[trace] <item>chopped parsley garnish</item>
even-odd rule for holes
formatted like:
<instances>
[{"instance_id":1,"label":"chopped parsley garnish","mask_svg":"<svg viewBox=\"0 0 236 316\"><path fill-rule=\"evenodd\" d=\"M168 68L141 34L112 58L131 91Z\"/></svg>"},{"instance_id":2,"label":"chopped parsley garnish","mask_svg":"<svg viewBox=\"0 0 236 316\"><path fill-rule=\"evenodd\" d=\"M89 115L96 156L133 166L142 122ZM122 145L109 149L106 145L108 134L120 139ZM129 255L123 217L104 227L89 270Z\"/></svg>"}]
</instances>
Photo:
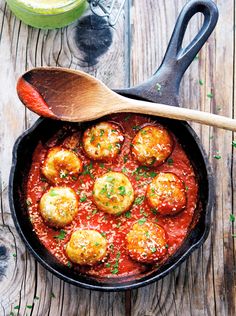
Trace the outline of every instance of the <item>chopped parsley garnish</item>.
<instances>
[{"instance_id":1,"label":"chopped parsley garnish","mask_svg":"<svg viewBox=\"0 0 236 316\"><path fill-rule=\"evenodd\" d=\"M43 182L47 182L47 179L46 178L41 176L40 180Z\"/></svg>"},{"instance_id":2,"label":"chopped parsley garnish","mask_svg":"<svg viewBox=\"0 0 236 316\"><path fill-rule=\"evenodd\" d=\"M120 186L119 188L118 186L119 194L123 196L126 194L126 190L125 186Z\"/></svg>"},{"instance_id":3,"label":"chopped parsley garnish","mask_svg":"<svg viewBox=\"0 0 236 316\"><path fill-rule=\"evenodd\" d=\"M91 161L90 165L85 165L84 168L84 172L83 170L82 175L89 175L93 180L94 177L92 173L91 172L92 167L93 169L93 165Z\"/></svg>"},{"instance_id":4,"label":"chopped parsley garnish","mask_svg":"<svg viewBox=\"0 0 236 316\"><path fill-rule=\"evenodd\" d=\"M136 131L136 130L140 129L140 126L133 126L132 129Z\"/></svg>"},{"instance_id":5,"label":"chopped parsley garnish","mask_svg":"<svg viewBox=\"0 0 236 316\"><path fill-rule=\"evenodd\" d=\"M51 197L56 196L59 194L53 189L51 189L50 192L50 196L53 196Z\"/></svg>"},{"instance_id":6,"label":"chopped parsley garnish","mask_svg":"<svg viewBox=\"0 0 236 316\"><path fill-rule=\"evenodd\" d=\"M140 225L142 225L148 220L146 218L142 218L138 220L138 224Z\"/></svg>"},{"instance_id":7,"label":"chopped parsley garnish","mask_svg":"<svg viewBox=\"0 0 236 316\"><path fill-rule=\"evenodd\" d=\"M62 230L60 230L59 234L53 237L54 238L58 240L62 240L66 237L67 233L66 231Z\"/></svg>"},{"instance_id":8,"label":"chopped parsley garnish","mask_svg":"<svg viewBox=\"0 0 236 316\"><path fill-rule=\"evenodd\" d=\"M13 253L12 255L13 257L17 257L16 253Z\"/></svg>"},{"instance_id":9,"label":"chopped parsley garnish","mask_svg":"<svg viewBox=\"0 0 236 316\"><path fill-rule=\"evenodd\" d=\"M125 168L122 168L122 172L125 173L128 171L127 168L123 167Z\"/></svg>"},{"instance_id":10,"label":"chopped parsley garnish","mask_svg":"<svg viewBox=\"0 0 236 316\"><path fill-rule=\"evenodd\" d=\"M91 144L95 139L95 137L94 133L91 137L90 142Z\"/></svg>"},{"instance_id":11,"label":"chopped parsley garnish","mask_svg":"<svg viewBox=\"0 0 236 316\"><path fill-rule=\"evenodd\" d=\"M130 218L132 217L131 213L132 212L128 211L125 213L125 217L129 219Z\"/></svg>"},{"instance_id":12,"label":"chopped parsley garnish","mask_svg":"<svg viewBox=\"0 0 236 316\"><path fill-rule=\"evenodd\" d=\"M101 232L101 234L105 239L106 237L106 233L105 232Z\"/></svg>"},{"instance_id":13,"label":"chopped parsley garnish","mask_svg":"<svg viewBox=\"0 0 236 316\"><path fill-rule=\"evenodd\" d=\"M110 263L106 263L105 266L106 268L107 266L107 268L111 266L111 264Z\"/></svg>"},{"instance_id":14,"label":"chopped parsley garnish","mask_svg":"<svg viewBox=\"0 0 236 316\"><path fill-rule=\"evenodd\" d=\"M152 170L149 174L151 178L154 178L157 174L157 173L153 171Z\"/></svg>"},{"instance_id":15,"label":"chopped parsley garnish","mask_svg":"<svg viewBox=\"0 0 236 316\"><path fill-rule=\"evenodd\" d=\"M217 154L216 153L213 157L218 160L222 158L221 155Z\"/></svg>"},{"instance_id":16,"label":"chopped parsley garnish","mask_svg":"<svg viewBox=\"0 0 236 316\"><path fill-rule=\"evenodd\" d=\"M97 211L96 209L92 211L92 215L94 215L98 212Z\"/></svg>"},{"instance_id":17,"label":"chopped parsley garnish","mask_svg":"<svg viewBox=\"0 0 236 316\"><path fill-rule=\"evenodd\" d=\"M124 155L123 160L125 164L128 160L128 155Z\"/></svg>"},{"instance_id":18,"label":"chopped parsley garnish","mask_svg":"<svg viewBox=\"0 0 236 316\"><path fill-rule=\"evenodd\" d=\"M207 96L208 98L212 99L213 98L213 94L212 93L208 93Z\"/></svg>"},{"instance_id":19,"label":"chopped parsley garnish","mask_svg":"<svg viewBox=\"0 0 236 316\"><path fill-rule=\"evenodd\" d=\"M100 136L101 138L104 134L105 132L102 128L100 131Z\"/></svg>"},{"instance_id":20,"label":"chopped parsley garnish","mask_svg":"<svg viewBox=\"0 0 236 316\"><path fill-rule=\"evenodd\" d=\"M140 209L140 213L144 216L147 217L149 215L143 210L145 209Z\"/></svg>"},{"instance_id":21,"label":"chopped parsley garnish","mask_svg":"<svg viewBox=\"0 0 236 316\"><path fill-rule=\"evenodd\" d=\"M111 274L117 274L119 271L119 260L121 255L120 251L118 251L116 256L116 260L114 266L113 264L113 268L111 272L113 273Z\"/></svg>"},{"instance_id":22,"label":"chopped parsley garnish","mask_svg":"<svg viewBox=\"0 0 236 316\"><path fill-rule=\"evenodd\" d=\"M134 202L135 205L141 205L145 199L145 196L140 196L142 197L137 197Z\"/></svg>"},{"instance_id":23,"label":"chopped parsley garnish","mask_svg":"<svg viewBox=\"0 0 236 316\"><path fill-rule=\"evenodd\" d=\"M161 84L157 83L156 86L158 92L162 91L161 90L161 86L162 88Z\"/></svg>"},{"instance_id":24,"label":"chopped parsley garnish","mask_svg":"<svg viewBox=\"0 0 236 316\"><path fill-rule=\"evenodd\" d=\"M100 166L102 168L104 168L104 163L100 163L99 167Z\"/></svg>"},{"instance_id":25,"label":"chopped parsley garnish","mask_svg":"<svg viewBox=\"0 0 236 316\"><path fill-rule=\"evenodd\" d=\"M232 143L232 145L235 149L236 147L236 140L233 140Z\"/></svg>"},{"instance_id":26,"label":"chopped parsley garnish","mask_svg":"<svg viewBox=\"0 0 236 316\"><path fill-rule=\"evenodd\" d=\"M174 160L171 158L170 157L167 161L168 164L171 165L173 164Z\"/></svg>"},{"instance_id":27,"label":"chopped parsley garnish","mask_svg":"<svg viewBox=\"0 0 236 316\"><path fill-rule=\"evenodd\" d=\"M97 242L94 243L95 246L99 246L101 244Z\"/></svg>"},{"instance_id":28,"label":"chopped parsley garnish","mask_svg":"<svg viewBox=\"0 0 236 316\"><path fill-rule=\"evenodd\" d=\"M204 81L200 79L199 82L200 85L203 85L204 83Z\"/></svg>"},{"instance_id":29,"label":"chopped parsley garnish","mask_svg":"<svg viewBox=\"0 0 236 316\"><path fill-rule=\"evenodd\" d=\"M85 202L87 200L87 196L85 194L81 197L80 198L80 202Z\"/></svg>"},{"instance_id":30,"label":"chopped parsley garnish","mask_svg":"<svg viewBox=\"0 0 236 316\"><path fill-rule=\"evenodd\" d=\"M72 180L76 181L78 178L76 176L72 176Z\"/></svg>"},{"instance_id":31,"label":"chopped parsley garnish","mask_svg":"<svg viewBox=\"0 0 236 316\"><path fill-rule=\"evenodd\" d=\"M19 310L20 308L19 304L18 306L17 304L14 308L14 309Z\"/></svg>"},{"instance_id":32,"label":"chopped parsley garnish","mask_svg":"<svg viewBox=\"0 0 236 316\"><path fill-rule=\"evenodd\" d=\"M31 309L34 307L31 305L26 305L26 308Z\"/></svg>"},{"instance_id":33,"label":"chopped parsley garnish","mask_svg":"<svg viewBox=\"0 0 236 316\"><path fill-rule=\"evenodd\" d=\"M112 242L109 246L109 247L112 251L113 253L114 249L114 244Z\"/></svg>"},{"instance_id":34,"label":"chopped parsley garnish","mask_svg":"<svg viewBox=\"0 0 236 316\"><path fill-rule=\"evenodd\" d=\"M69 174L64 171L62 169L59 174L60 178L63 179L67 177L68 175Z\"/></svg>"},{"instance_id":35,"label":"chopped parsley garnish","mask_svg":"<svg viewBox=\"0 0 236 316\"><path fill-rule=\"evenodd\" d=\"M142 129L140 132L141 132L141 135L146 135L147 133L147 131Z\"/></svg>"},{"instance_id":36,"label":"chopped parsley garnish","mask_svg":"<svg viewBox=\"0 0 236 316\"><path fill-rule=\"evenodd\" d=\"M110 152L112 150L112 146L113 145L109 144L108 149Z\"/></svg>"},{"instance_id":37,"label":"chopped parsley garnish","mask_svg":"<svg viewBox=\"0 0 236 316\"><path fill-rule=\"evenodd\" d=\"M39 300L39 297L37 296L34 297L35 300Z\"/></svg>"},{"instance_id":38,"label":"chopped parsley garnish","mask_svg":"<svg viewBox=\"0 0 236 316\"><path fill-rule=\"evenodd\" d=\"M101 148L101 147L100 143L97 143L97 148Z\"/></svg>"},{"instance_id":39,"label":"chopped parsley garnish","mask_svg":"<svg viewBox=\"0 0 236 316\"><path fill-rule=\"evenodd\" d=\"M230 221L231 222L235 222L235 215L234 214L230 214L230 219L229 217Z\"/></svg>"},{"instance_id":40,"label":"chopped parsley garnish","mask_svg":"<svg viewBox=\"0 0 236 316\"><path fill-rule=\"evenodd\" d=\"M130 119L131 115L132 114L128 114L124 119L126 121L128 121Z\"/></svg>"},{"instance_id":41,"label":"chopped parsley garnish","mask_svg":"<svg viewBox=\"0 0 236 316\"><path fill-rule=\"evenodd\" d=\"M67 265L70 269L72 266L72 265L70 261L68 261Z\"/></svg>"},{"instance_id":42,"label":"chopped parsley garnish","mask_svg":"<svg viewBox=\"0 0 236 316\"><path fill-rule=\"evenodd\" d=\"M30 198L26 199L26 202L27 206L31 206L32 204L32 202Z\"/></svg>"},{"instance_id":43,"label":"chopped parsley garnish","mask_svg":"<svg viewBox=\"0 0 236 316\"><path fill-rule=\"evenodd\" d=\"M111 272L113 273L111 274L118 274L119 270L118 268L114 268Z\"/></svg>"},{"instance_id":44,"label":"chopped parsley garnish","mask_svg":"<svg viewBox=\"0 0 236 316\"><path fill-rule=\"evenodd\" d=\"M149 239L150 235L148 231L146 231L145 234Z\"/></svg>"},{"instance_id":45,"label":"chopped parsley garnish","mask_svg":"<svg viewBox=\"0 0 236 316\"><path fill-rule=\"evenodd\" d=\"M189 187L187 186L185 186L185 190L188 191L189 189Z\"/></svg>"},{"instance_id":46,"label":"chopped parsley garnish","mask_svg":"<svg viewBox=\"0 0 236 316\"><path fill-rule=\"evenodd\" d=\"M150 248L152 253L154 253L158 250L154 247L152 247Z\"/></svg>"}]
</instances>

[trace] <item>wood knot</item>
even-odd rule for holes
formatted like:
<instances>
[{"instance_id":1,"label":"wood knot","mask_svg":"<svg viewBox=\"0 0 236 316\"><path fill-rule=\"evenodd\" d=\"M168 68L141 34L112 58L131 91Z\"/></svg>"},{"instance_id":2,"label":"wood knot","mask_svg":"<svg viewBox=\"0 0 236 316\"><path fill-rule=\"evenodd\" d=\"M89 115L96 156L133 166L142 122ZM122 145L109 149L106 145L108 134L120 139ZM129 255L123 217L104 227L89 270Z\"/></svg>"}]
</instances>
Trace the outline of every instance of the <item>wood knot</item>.
<instances>
[{"instance_id":1,"label":"wood knot","mask_svg":"<svg viewBox=\"0 0 236 316\"><path fill-rule=\"evenodd\" d=\"M83 54L83 62L85 62L87 66L91 66L95 65L98 61L97 59L106 52L109 48L112 42L112 33L111 28L107 22L107 20L101 17L94 15L89 15L79 20L78 24L75 30L75 40L76 44L79 49Z\"/></svg>"}]
</instances>

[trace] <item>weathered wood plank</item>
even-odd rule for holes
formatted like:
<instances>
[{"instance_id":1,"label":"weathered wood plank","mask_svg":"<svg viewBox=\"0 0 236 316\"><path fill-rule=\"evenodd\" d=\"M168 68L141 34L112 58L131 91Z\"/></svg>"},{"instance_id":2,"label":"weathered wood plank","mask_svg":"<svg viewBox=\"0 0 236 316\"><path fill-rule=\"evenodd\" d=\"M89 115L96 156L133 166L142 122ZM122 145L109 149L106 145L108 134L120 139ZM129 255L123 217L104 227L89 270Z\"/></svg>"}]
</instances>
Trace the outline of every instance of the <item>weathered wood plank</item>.
<instances>
[{"instance_id":1,"label":"weathered wood plank","mask_svg":"<svg viewBox=\"0 0 236 316\"><path fill-rule=\"evenodd\" d=\"M212 162L216 177L216 184L217 198L211 233L206 243L197 251L174 273L157 283L133 293L132 304L132 310L134 315L235 315L235 296L235 251L230 226L229 215L233 212L232 201L232 194L233 190L231 183L234 170L232 158L232 133L192 124L199 135ZM181 105L231 116L233 108L232 98L233 94L234 34L234 1L217 1L220 12L220 19L216 31L209 40L199 55L199 59L195 60L185 75L180 91ZM133 15L132 50L132 78L134 84L140 83L151 75L156 69L156 65L160 64L162 58L174 25L178 13L186 1L149 1L147 5L146 1L134 1ZM189 42L201 24L201 17L196 17L193 21L186 32L185 43ZM159 290L163 283L168 294L166 298ZM222 157L219 161L213 158L218 149ZM210 93L214 95L213 100L206 95ZM203 80L203 85L199 84L199 79ZM159 303L164 299L163 305Z\"/></svg>"},{"instance_id":2,"label":"weathered wood plank","mask_svg":"<svg viewBox=\"0 0 236 316\"><path fill-rule=\"evenodd\" d=\"M28 27L19 21L5 8L5 4L1 1L2 12L1 45L0 59L2 63L0 79L4 84L0 86L1 97L1 120L3 124L1 131L1 160L5 162L2 171L2 224L0 232L0 245L9 245L5 248L0 248L0 267L3 275L0 281L4 285L0 290L0 315L7 315L11 312L21 315L91 315L98 314L102 315L109 314L119 315L125 313L124 293L99 293L77 288L62 281L52 275L39 265L26 250L15 229L10 215L7 194L7 186L10 163L10 159L3 159L3 157L11 157L12 146L16 138L26 127L30 127L37 117L37 115L30 113L23 108L16 95L15 87L18 76L28 69L38 66L57 66L79 68L97 76L110 86L115 88L127 85L125 72L127 63L124 46L125 41L124 26L126 22L123 14L114 31L105 26L105 34L100 34L106 38L98 37L96 31L92 32L97 38L97 44L107 44L107 53L97 57L96 64L91 64L91 60L86 61L84 56L76 41L78 27L76 22L65 29L49 31L38 30ZM112 40L109 44L106 41L110 34ZM114 68L114 58L117 62ZM10 52L6 55L6 50Z\"/></svg>"}]
</instances>

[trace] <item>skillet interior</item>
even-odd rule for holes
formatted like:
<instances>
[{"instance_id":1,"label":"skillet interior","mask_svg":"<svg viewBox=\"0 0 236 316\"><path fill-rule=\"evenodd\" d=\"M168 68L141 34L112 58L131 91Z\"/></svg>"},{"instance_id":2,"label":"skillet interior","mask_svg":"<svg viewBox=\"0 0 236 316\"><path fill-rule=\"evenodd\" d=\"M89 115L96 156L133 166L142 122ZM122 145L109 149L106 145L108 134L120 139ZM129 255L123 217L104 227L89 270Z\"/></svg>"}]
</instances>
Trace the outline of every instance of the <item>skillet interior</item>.
<instances>
[{"instance_id":1,"label":"skillet interior","mask_svg":"<svg viewBox=\"0 0 236 316\"><path fill-rule=\"evenodd\" d=\"M130 278L125 277L121 278L101 279L76 274L67 267L59 263L47 250L40 242L35 234L26 209L25 202L26 198L25 185L27 177L32 161L32 156L35 148L40 140L43 144L65 123L41 118L35 123L33 127L21 136L17 141L14 147L13 154L13 163L10 178L9 192L10 204L14 221L18 231L30 251L41 264L53 273L64 280L76 285L91 289L115 291L139 287L161 278L174 269L196 248L202 244L208 235L210 224L210 214L213 207L213 196L214 198L212 172L205 153L202 148L199 140L195 133L187 123L168 119L158 119L159 122L164 125L175 134L188 156L195 170L199 184L199 205L195 215L195 220L199 217L198 222L191 231L181 247L164 265L157 270Z\"/></svg>"}]
</instances>

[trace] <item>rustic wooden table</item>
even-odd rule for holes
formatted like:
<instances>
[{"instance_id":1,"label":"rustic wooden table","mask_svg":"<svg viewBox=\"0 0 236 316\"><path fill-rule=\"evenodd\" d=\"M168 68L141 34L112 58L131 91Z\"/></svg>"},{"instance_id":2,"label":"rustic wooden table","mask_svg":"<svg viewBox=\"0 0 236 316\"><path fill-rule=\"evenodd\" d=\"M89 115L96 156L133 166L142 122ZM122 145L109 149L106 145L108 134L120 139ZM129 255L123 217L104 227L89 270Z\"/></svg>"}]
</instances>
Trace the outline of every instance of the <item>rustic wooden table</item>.
<instances>
[{"instance_id":1,"label":"rustic wooden table","mask_svg":"<svg viewBox=\"0 0 236 316\"><path fill-rule=\"evenodd\" d=\"M161 61L174 26L177 16L186 0L127 0L124 11L116 26L112 29L103 24L92 23L95 29L91 29L91 23L75 23L63 29L48 31L37 30L23 24L12 15L4 0L0 0L0 66L0 135L1 189L0 246L0 315L38 315L42 316L107 315L181 315L185 316L214 315L225 316L236 315L236 269L235 240L232 236L236 227L233 221L234 206L236 202L235 187L235 150L232 144L234 137L233 133L194 124L192 125L200 137L214 169L216 190L216 204L212 217L212 225L208 239L200 249L195 251L180 267L160 281L149 286L124 293L100 293L78 288L63 282L44 269L26 250L16 231L10 213L8 201L8 179L11 162L11 154L14 141L24 130L33 124L37 117L24 108L17 98L15 86L18 75L34 66L61 66L84 70L102 80L111 88L119 88L140 83L152 74ZM236 47L235 26L236 2L232 0L217 0L220 16L216 29L186 73L182 82L180 94L182 106L209 111L231 117L235 115L235 57ZM187 43L201 25L201 16L194 17L186 35ZM221 159L213 158L217 152Z\"/></svg>"}]
</instances>

